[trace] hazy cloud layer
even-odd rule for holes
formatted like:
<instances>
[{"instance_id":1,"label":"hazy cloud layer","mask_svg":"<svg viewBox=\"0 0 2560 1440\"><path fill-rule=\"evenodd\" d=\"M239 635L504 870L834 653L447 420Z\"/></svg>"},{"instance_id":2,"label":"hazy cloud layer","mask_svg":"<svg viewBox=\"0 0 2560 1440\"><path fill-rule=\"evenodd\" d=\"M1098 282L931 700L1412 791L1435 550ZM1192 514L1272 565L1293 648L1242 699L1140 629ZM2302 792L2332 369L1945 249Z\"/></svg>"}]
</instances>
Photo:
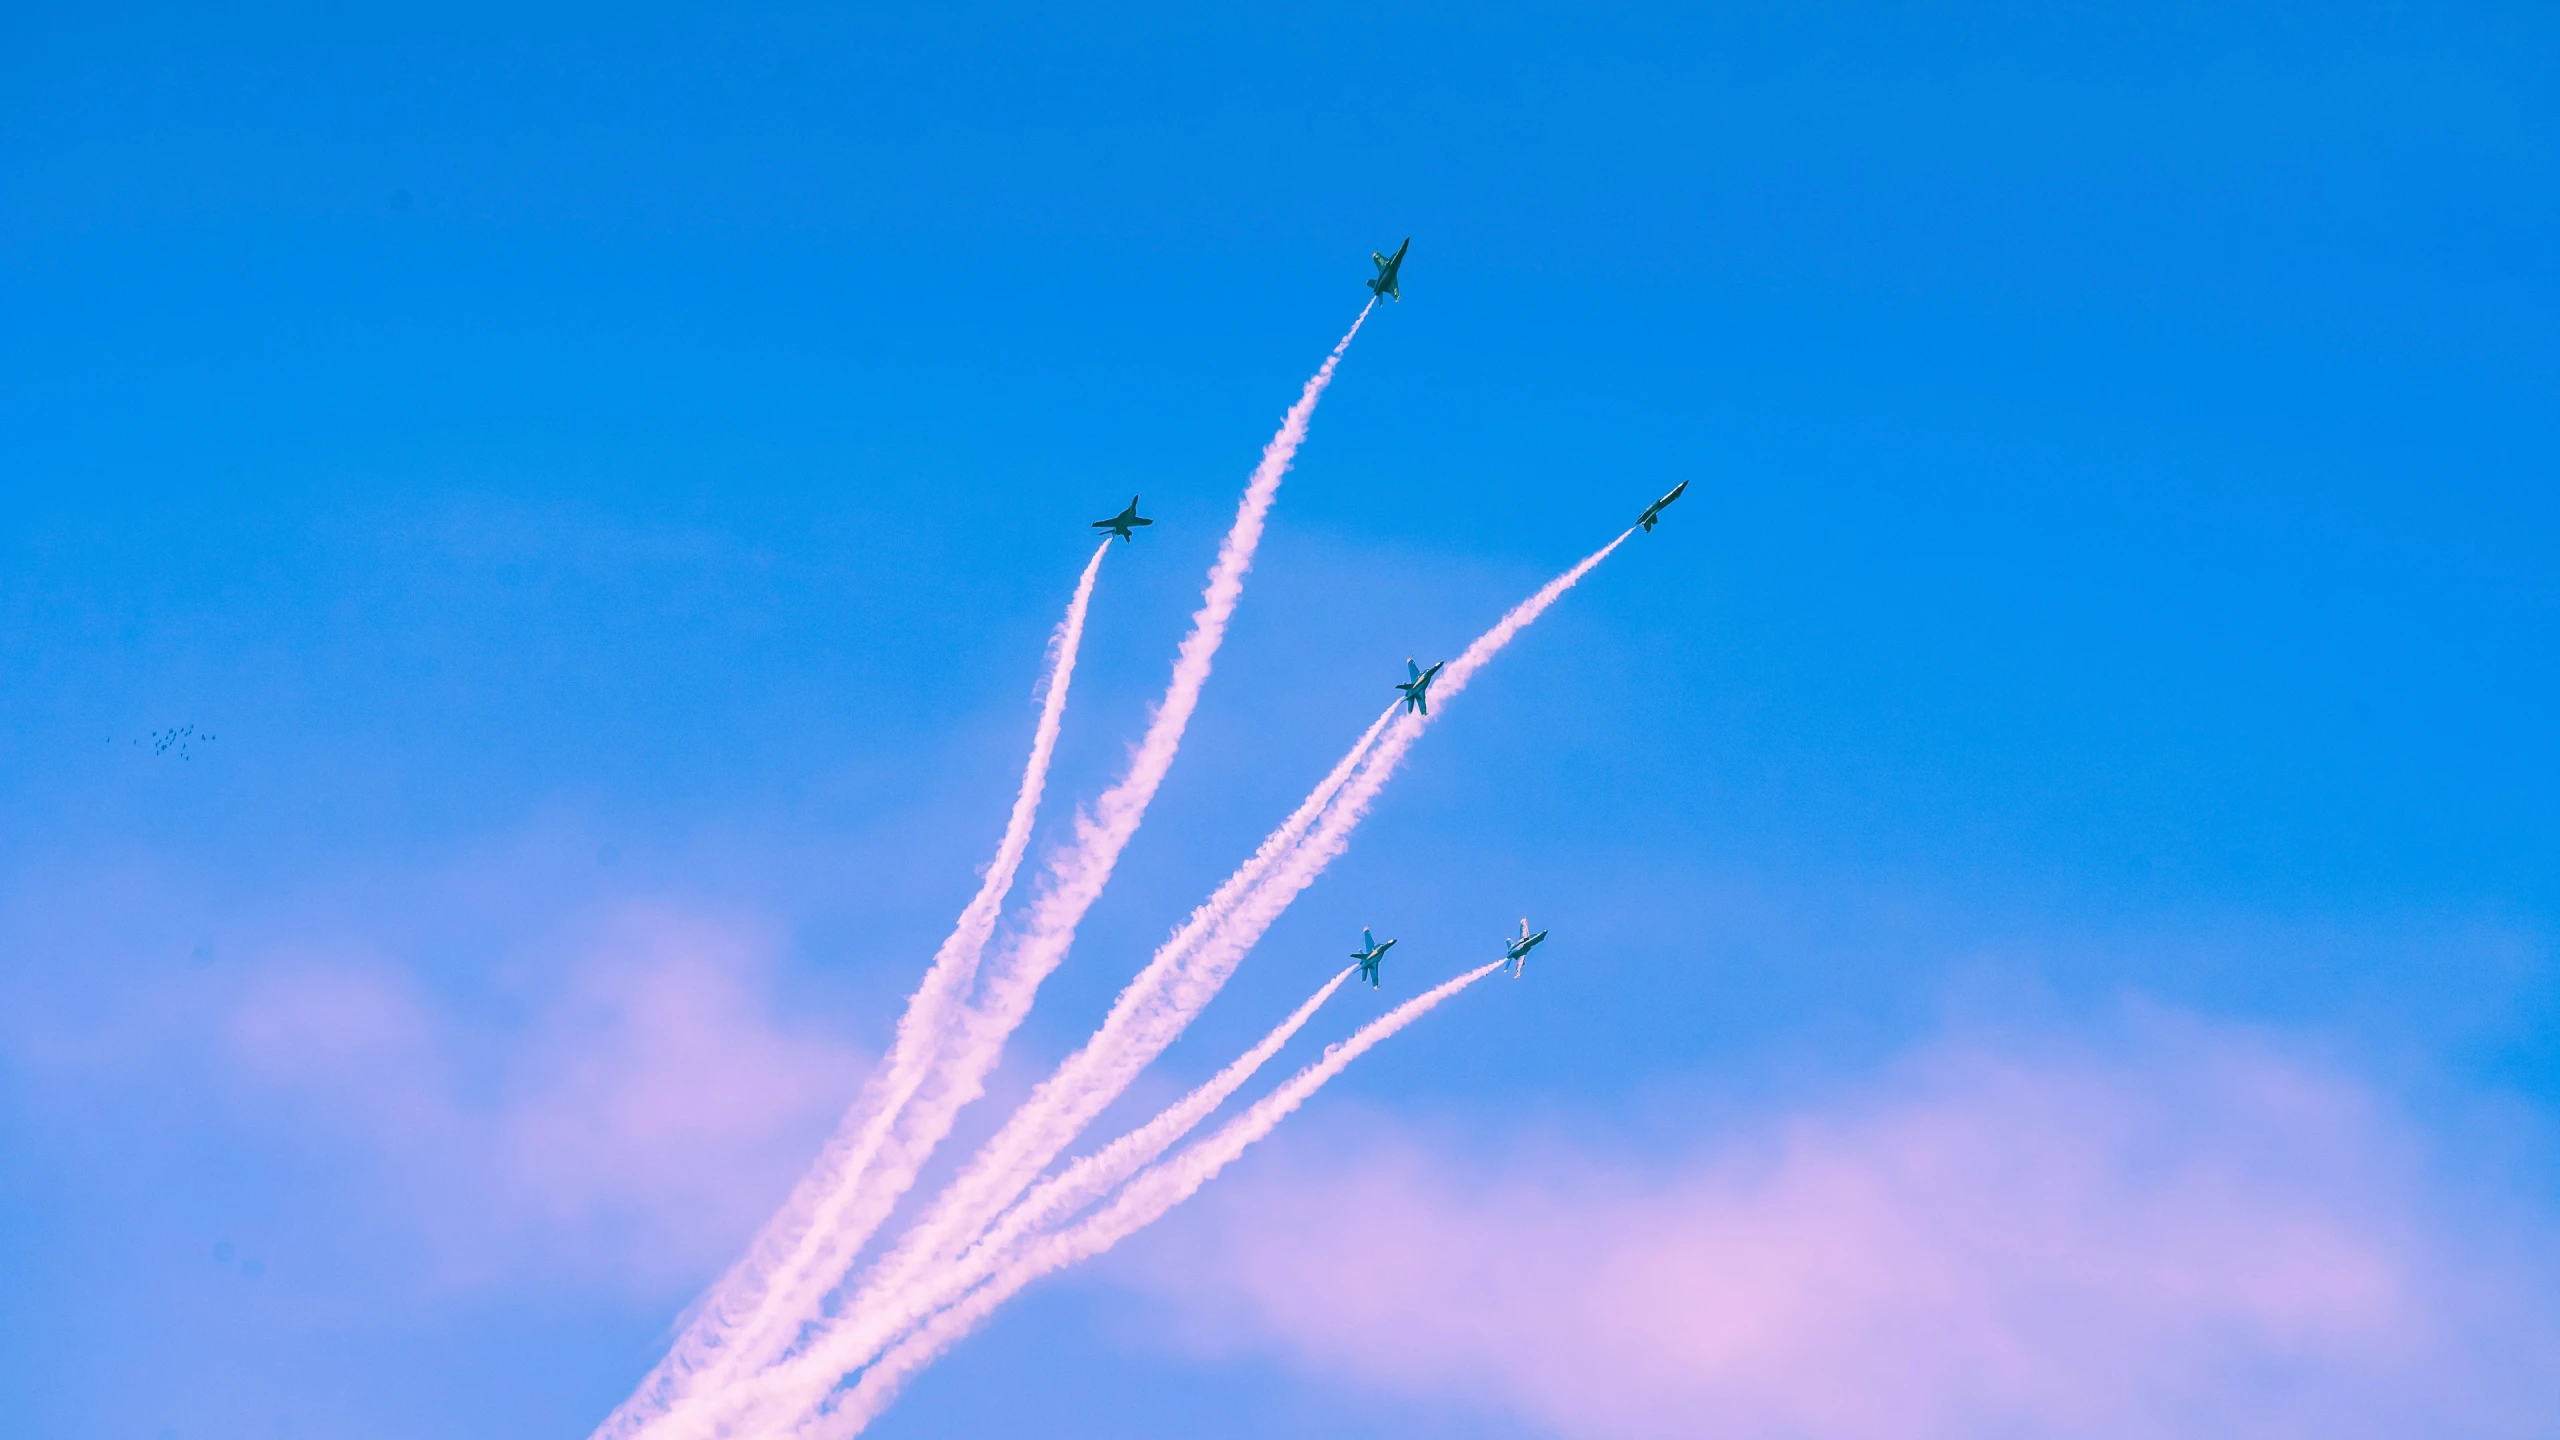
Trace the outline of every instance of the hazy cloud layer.
<instances>
[{"instance_id":1,"label":"hazy cloud layer","mask_svg":"<svg viewBox=\"0 0 2560 1440\"><path fill-rule=\"evenodd\" d=\"M781 939L752 921L627 900L591 908L538 942L511 938L501 964L462 973L359 944L287 938L297 926L229 943L217 963L164 978L31 992L0 1033L27 1088L20 1099L58 1124L169 1150L179 1192L241 1181L276 1215L316 1213L308 1238L360 1236L427 1286L560 1285L656 1297L711 1274L787 1185L869 1065L869 1058L818 1025L785 1014L773 991Z\"/></svg>"},{"instance_id":2,"label":"hazy cloud layer","mask_svg":"<svg viewBox=\"0 0 2560 1440\"><path fill-rule=\"evenodd\" d=\"M2256 1037L2153 1016L2096 1048L1941 1044L1858 1093L1742 1124L1702 1123L1684 1161L1641 1169L1569 1142L1488 1165L1391 1131L1324 1159L1303 1145L1206 1196L1214 1218L1145 1261L1146 1282L1177 1299L1200 1334L1284 1348L1313 1371L1412 1396L1497 1406L1576 1440L1701 1435L1808 1437L2547 1434L2560 1392L2560 1224L2490 1182L2466 1179L2368 1088Z\"/></svg>"},{"instance_id":3,"label":"hazy cloud layer","mask_svg":"<svg viewBox=\"0 0 2560 1440\"><path fill-rule=\"evenodd\" d=\"M430 1242L444 1279L467 1284L496 1266L522 1266L614 1287L650 1288L707 1274L772 1202L864 1071L868 1058L777 1014L765 986L772 948L768 937L669 909L630 906L597 923L531 1004L528 1020L481 1062L468 1058L491 1047L393 965L372 962L286 961L267 968L223 1025L223 1055L256 1095L369 1158L360 1168L372 1198Z\"/></svg>"}]
</instances>

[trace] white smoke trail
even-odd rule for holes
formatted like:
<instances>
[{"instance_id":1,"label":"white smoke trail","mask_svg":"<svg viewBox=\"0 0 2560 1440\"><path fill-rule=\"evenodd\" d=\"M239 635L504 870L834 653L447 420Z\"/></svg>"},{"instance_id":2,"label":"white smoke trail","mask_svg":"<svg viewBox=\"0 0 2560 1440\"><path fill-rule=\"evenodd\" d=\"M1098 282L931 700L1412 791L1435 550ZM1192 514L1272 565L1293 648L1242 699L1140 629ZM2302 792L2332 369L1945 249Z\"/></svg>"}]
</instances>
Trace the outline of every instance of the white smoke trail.
<instances>
[{"instance_id":1,"label":"white smoke trail","mask_svg":"<svg viewBox=\"0 0 2560 1440\"><path fill-rule=\"evenodd\" d=\"M1284 1046L1358 969L1346 966L1255 1046L1153 1119L1092 1155L1080 1158L1058 1175L1036 1187L1001 1218L963 1263L964 1273L975 1263L991 1268L1025 1233L1053 1228L1104 1197L1172 1147L1229 1098Z\"/></svg>"},{"instance_id":2,"label":"white smoke trail","mask_svg":"<svg viewBox=\"0 0 2560 1440\"><path fill-rule=\"evenodd\" d=\"M751 1402L762 1388L745 1379L748 1365L769 1363L798 1340L807 1325L824 1326L826 1297L948 1133L959 1111L983 1094L985 1080L1049 974L1061 963L1087 910L1099 897L1175 757L1242 590L1279 485L1304 440L1314 409L1375 303L1374 296L1310 379L1263 451L1220 548L1167 687L1121 779L1076 817L1074 842L1050 861L1021 933L1001 956L981 1001L959 1013L959 1036L897 1114L857 1207L844 1209L823 1252L830 1265L803 1268L791 1289L765 1308L775 1317L757 1350L722 1370L719 1388ZM667 1439L716 1432L733 1398L700 1384L691 1388L705 1403L683 1421L664 1413L654 1431Z\"/></svg>"},{"instance_id":3,"label":"white smoke trail","mask_svg":"<svg viewBox=\"0 0 2560 1440\"><path fill-rule=\"evenodd\" d=\"M1428 716L1408 711L1391 725L1357 776L1345 788L1308 839L1229 917L1224 938L1177 995L1176 1003L1195 1013L1272 921L1346 849L1350 836L1428 723ZM1508 612L1448 664L1432 688L1431 698L1444 704L1463 690L1471 677L1635 532L1630 529L1552 580Z\"/></svg>"},{"instance_id":4,"label":"white smoke trail","mask_svg":"<svg viewBox=\"0 0 2560 1440\"><path fill-rule=\"evenodd\" d=\"M877 1159L895 1118L913 1095L948 1037L953 1016L969 989L1000 909L1025 854L1061 726L1092 593L1109 541L1098 544L1049 643L1040 715L1028 761L996 855L902 1016L890 1049L792 1196L756 1237L744 1258L705 1296L667 1356L596 1432L598 1437L632 1435L704 1384L716 1383L752 1361L777 1325L797 1318L779 1314L777 1302L795 1294L813 1267L823 1267L834 1252L828 1242Z\"/></svg>"},{"instance_id":5,"label":"white smoke trail","mask_svg":"<svg viewBox=\"0 0 2560 1440\"><path fill-rule=\"evenodd\" d=\"M1348 966L1321 987L1251 1049L1143 1125L1037 1186L1008 1210L966 1254L922 1283L859 1304L817 1350L786 1366L741 1401L738 1419L802 1412L822 1399L847 1373L875 1358L881 1347L939 1307L958 1298L993 1273L1024 1234L1060 1224L1107 1195L1178 1142L1237 1091L1312 1018L1357 969ZM781 1410L796 1389L800 1399L790 1411Z\"/></svg>"},{"instance_id":6,"label":"white smoke trail","mask_svg":"<svg viewBox=\"0 0 2560 1440\"><path fill-rule=\"evenodd\" d=\"M1292 855L1314 823L1366 759L1396 713L1392 707L1380 715L1293 812L1157 951L1139 977L1126 987L1099 1031L1037 1088L867 1282L862 1303L886 1296L935 1262L956 1255L1100 1111L1101 1105L1078 1105L1065 1115L1057 1113L1070 1095L1097 1093L1092 1073L1096 1056L1128 1050L1119 1043L1134 1014L1162 989L1164 975L1199 947L1221 936L1227 917L1256 894L1268 873ZM1127 1072L1131 1078L1173 1038L1168 1034ZM1104 1106L1128 1083L1125 1077L1102 1098Z\"/></svg>"},{"instance_id":7,"label":"white smoke trail","mask_svg":"<svg viewBox=\"0 0 2560 1440\"><path fill-rule=\"evenodd\" d=\"M1016 1154L1024 1115L1054 1083L1055 1076L1010 1121L879 1264L842 1317L824 1325L799 1354L759 1376L739 1380L724 1399L733 1421L767 1413L799 1392L803 1408L834 1388L844 1374L868 1360L895 1331L881 1331L887 1317L912 1314L917 1306L940 1301L902 1293L920 1285L929 1296L941 1296L941 1279L931 1267L954 1259L1080 1129L1030 1159L1030 1169L1006 1183L987 1183L991 1155ZM1396 713L1393 706L1381 713L1288 818L1260 844L1255 854L1197 909L1158 952L1147 973L1155 973L1166 957L1198 945L1274 866L1288 856L1365 759ZM1274 1033L1283 1041L1301 1019ZM1236 1074L1237 1085L1251 1072Z\"/></svg>"},{"instance_id":8,"label":"white smoke trail","mask_svg":"<svg viewBox=\"0 0 2560 1440\"><path fill-rule=\"evenodd\" d=\"M1421 714L1397 718L1379 742L1376 724L1344 761L1367 757L1305 841L1283 852L1276 867L1260 863L1274 852L1278 834L1226 888L1241 892L1216 914L1205 935L1189 924L1122 993L1100 1030L1039 1087L948 1193L954 1215L917 1227L919 1251L907 1272L884 1272L879 1286L897 1284L937 1256L946 1258L1061 1150L1188 1026L1276 919L1348 845L1348 839L1427 722ZM1624 533L1516 606L1449 665L1435 685L1443 702L1463 690L1471 676L1625 540ZM1236 882L1264 869L1248 887Z\"/></svg>"},{"instance_id":9,"label":"white smoke trail","mask_svg":"<svg viewBox=\"0 0 2560 1440\"><path fill-rule=\"evenodd\" d=\"M1063 958L1084 913L1099 895L1174 758L1242 590L1278 487L1303 440L1314 410L1345 352L1375 304L1372 299L1307 383L1262 454L1210 573L1202 604L1177 654L1173 675L1122 780L1097 800L1092 814L1076 816L1076 843L1052 862L1021 939L1003 971L990 981L990 995L976 1010L993 1045L999 1047L1029 1007L1039 986Z\"/></svg>"},{"instance_id":10,"label":"white smoke trail","mask_svg":"<svg viewBox=\"0 0 2560 1440\"><path fill-rule=\"evenodd\" d=\"M800 1440L849 1440L887 1407L910 1377L969 1333L1007 1299L1038 1278L1104 1252L1181 1203L1289 1115L1349 1063L1455 993L1493 973L1506 962L1497 960L1465 973L1404 1004L1325 1051L1325 1055L1208 1138L1134 1178L1103 1210L1066 1230L1032 1237L984 1284L898 1343L852 1387L822 1406L792 1433Z\"/></svg>"},{"instance_id":11,"label":"white smoke trail","mask_svg":"<svg viewBox=\"0 0 2560 1440\"><path fill-rule=\"evenodd\" d=\"M949 1262L1197 1016L1274 921L1346 849L1349 838L1429 718L1409 712L1395 719L1372 751L1375 725L1343 763L1345 767L1367 749L1368 757L1324 814L1318 827L1227 908L1195 943L1183 944L1192 925L1167 944L1121 995L1101 1029L1041 1085L869 1279L847 1316L757 1390L760 1398L825 1394L881 1342L882 1317L913 1313L929 1303L945 1281L932 1268ZM1629 537L1630 529L1512 608L1445 668L1433 688L1443 703L1463 690L1471 677ZM1274 852L1277 832L1255 860ZM1241 870L1221 895L1246 876Z\"/></svg>"}]
</instances>

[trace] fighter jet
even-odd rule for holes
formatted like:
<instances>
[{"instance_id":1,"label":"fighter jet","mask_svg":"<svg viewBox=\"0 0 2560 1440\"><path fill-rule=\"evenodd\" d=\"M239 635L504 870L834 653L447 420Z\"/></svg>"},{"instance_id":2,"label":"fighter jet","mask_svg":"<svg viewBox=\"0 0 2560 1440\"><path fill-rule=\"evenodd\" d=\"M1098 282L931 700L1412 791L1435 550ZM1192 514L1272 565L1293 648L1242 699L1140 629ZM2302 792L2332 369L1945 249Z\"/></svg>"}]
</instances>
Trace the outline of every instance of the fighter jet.
<instances>
[{"instance_id":1,"label":"fighter jet","mask_svg":"<svg viewBox=\"0 0 2560 1440\"><path fill-rule=\"evenodd\" d=\"M1400 301L1398 270L1411 242L1408 236L1392 257L1373 252L1373 261L1379 273L1368 285L1374 295Z\"/></svg>"},{"instance_id":2,"label":"fighter jet","mask_svg":"<svg viewBox=\"0 0 2560 1440\"><path fill-rule=\"evenodd\" d=\"M1689 482L1684 479L1670 492L1647 507L1639 517L1639 526L1649 533L1658 521L1662 510L1679 498Z\"/></svg>"},{"instance_id":3,"label":"fighter jet","mask_svg":"<svg viewBox=\"0 0 2560 1440\"><path fill-rule=\"evenodd\" d=\"M1527 920L1523 917L1520 923L1519 937L1506 937L1504 958L1512 964L1512 972L1515 979L1520 978L1525 966L1525 960L1530 952L1547 938L1548 932L1543 929L1531 935Z\"/></svg>"},{"instance_id":4,"label":"fighter jet","mask_svg":"<svg viewBox=\"0 0 2560 1440\"><path fill-rule=\"evenodd\" d=\"M1363 935L1364 947L1350 956L1359 963L1361 978L1367 979L1375 989L1380 984L1379 970L1384 956L1398 941L1391 939L1382 943L1376 941L1370 930L1364 927Z\"/></svg>"},{"instance_id":5,"label":"fighter jet","mask_svg":"<svg viewBox=\"0 0 2560 1440\"><path fill-rule=\"evenodd\" d=\"M1408 657L1409 680L1394 687L1403 692L1408 710L1428 715L1427 690L1446 662L1438 662L1426 671Z\"/></svg>"},{"instance_id":6,"label":"fighter jet","mask_svg":"<svg viewBox=\"0 0 2560 1440\"><path fill-rule=\"evenodd\" d=\"M1149 526L1153 523L1151 519L1140 517L1137 512L1138 498L1134 494L1130 505L1121 513L1113 517L1092 522L1093 528L1106 531L1124 541L1133 539L1132 526Z\"/></svg>"}]
</instances>

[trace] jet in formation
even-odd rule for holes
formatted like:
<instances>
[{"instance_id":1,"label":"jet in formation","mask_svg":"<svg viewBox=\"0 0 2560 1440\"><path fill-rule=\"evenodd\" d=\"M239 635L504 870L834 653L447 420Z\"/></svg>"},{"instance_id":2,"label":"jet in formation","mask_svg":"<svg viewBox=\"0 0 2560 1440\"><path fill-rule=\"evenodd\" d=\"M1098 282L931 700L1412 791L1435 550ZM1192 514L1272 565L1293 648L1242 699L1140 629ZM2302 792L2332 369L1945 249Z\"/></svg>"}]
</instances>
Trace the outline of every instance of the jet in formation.
<instances>
[{"instance_id":1,"label":"jet in formation","mask_svg":"<svg viewBox=\"0 0 2560 1440\"><path fill-rule=\"evenodd\" d=\"M1685 490L1688 481L1683 480L1670 492L1648 506L1639 517L1639 526L1648 533L1658 523L1662 510L1678 499Z\"/></svg>"},{"instance_id":2,"label":"jet in formation","mask_svg":"<svg viewBox=\"0 0 2560 1440\"><path fill-rule=\"evenodd\" d=\"M1408 711L1417 711L1428 716L1427 693L1429 687L1446 662L1437 662L1426 671L1408 657L1409 681L1394 686L1403 693Z\"/></svg>"},{"instance_id":3,"label":"jet in formation","mask_svg":"<svg viewBox=\"0 0 2560 1440\"><path fill-rule=\"evenodd\" d=\"M1401 301L1398 285L1398 271L1411 242L1408 236L1392 257L1373 252L1373 261L1378 271L1377 277L1367 283L1374 295Z\"/></svg>"},{"instance_id":4,"label":"jet in formation","mask_svg":"<svg viewBox=\"0 0 2560 1440\"><path fill-rule=\"evenodd\" d=\"M1520 923L1520 934L1516 937L1506 937L1504 959L1511 963L1513 978L1520 978L1525 968L1525 961L1529 953L1547 938L1548 931L1541 930L1533 934L1529 931L1527 920L1523 917Z\"/></svg>"},{"instance_id":5,"label":"jet in formation","mask_svg":"<svg viewBox=\"0 0 2560 1440\"><path fill-rule=\"evenodd\" d=\"M1138 497L1133 495L1130 505L1116 516L1092 522L1093 528L1106 531L1124 541L1133 539L1132 527L1151 526L1153 521L1138 515Z\"/></svg>"},{"instance_id":6,"label":"jet in formation","mask_svg":"<svg viewBox=\"0 0 2560 1440\"><path fill-rule=\"evenodd\" d=\"M1370 930L1364 927L1363 934L1363 948L1350 956L1359 964L1361 978L1367 979L1375 989L1380 985L1380 966L1386 953L1398 942L1394 938L1381 943L1376 940Z\"/></svg>"}]
</instances>

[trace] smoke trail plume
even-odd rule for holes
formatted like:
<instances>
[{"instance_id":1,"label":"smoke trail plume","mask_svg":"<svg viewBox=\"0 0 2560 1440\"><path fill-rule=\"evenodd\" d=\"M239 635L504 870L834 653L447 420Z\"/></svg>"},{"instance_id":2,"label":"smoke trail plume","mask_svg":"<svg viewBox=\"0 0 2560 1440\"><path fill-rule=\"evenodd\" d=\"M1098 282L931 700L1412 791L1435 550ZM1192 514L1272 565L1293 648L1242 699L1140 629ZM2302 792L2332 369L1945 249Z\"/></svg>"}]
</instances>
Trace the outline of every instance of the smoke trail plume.
<instances>
[{"instance_id":1,"label":"smoke trail plume","mask_svg":"<svg viewBox=\"0 0 2560 1440\"><path fill-rule=\"evenodd\" d=\"M1374 306L1374 297L1302 389L1250 478L1235 519L1220 548L1191 629L1179 648L1172 678L1122 779L1098 799L1091 814L1077 815L1075 844L1053 860L1024 932L976 1013L983 1018L982 1037L998 1048L1027 1011L1039 985L1062 959L1084 914L1099 895L1175 756L1242 590L1279 485L1303 441L1314 410L1345 352Z\"/></svg>"},{"instance_id":2,"label":"smoke trail plume","mask_svg":"<svg viewBox=\"0 0 2560 1440\"><path fill-rule=\"evenodd\" d=\"M1173 1036L1163 1034L1130 1068L1124 1035L1140 1012L1162 1010L1157 1003L1169 971L1206 942L1221 935L1227 917L1256 893L1268 873L1291 856L1314 823L1364 761L1395 715L1392 707L1380 715L1295 810L1158 950L1148 965L1122 993L1100 1030L1036 1089L868 1281L857 1306L884 1299L930 1265L958 1253L1038 1174ZM1094 1074L1100 1056L1121 1061L1107 1090Z\"/></svg>"},{"instance_id":3,"label":"smoke trail plume","mask_svg":"<svg viewBox=\"0 0 2560 1440\"><path fill-rule=\"evenodd\" d=\"M1429 722L1430 716L1409 712L1398 717L1310 836L1229 919L1226 945L1238 947L1233 958L1222 949L1214 960L1231 967L1296 895L1310 885L1347 846L1349 837ZM1473 675L1634 533L1632 528L1552 580L1507 613L1448 664L1434 688L1434 697L1444 703L1462 691ZM1226 976L1211 963L1200 967L1207 973L1196 980L1212 994Z\"/></svg>"},{"instance_id":4,"label":"smoke trail plume","mask_svg":"<svg viewBox=\"0 0 2560 1440\"><path fill-rule=\"evenodd\" d=\"M851 1386L792 1432L801 1440L849 1440L887 1407L910 1377L971 1331L1007 1299L1038 1278L1104 1252L1181 1203L1288 1116L1349 1063L1454 994L1499 969L1505 962L1497 960L1465 973L1405 1003L1326 1051L1322 1057L1209 1137L1137 1176L1101 1211L1066 1230L1032 1237L984 1284L896 1345Z\"/></svg>"},{"instance_id":5,"label":"smoke trail plume","mask_svg":"<svg viewBox=\"0 0 2560 1440\"><path fill-rule=\"evenodd\" d=\"M1262 454L1211 570L1201 605L1179 650L1171 679L1122 778L1096 801L1091 812L1076 815L1074 843L1051 860L1020 937L1002 954L982 1000L963 1017L964 1037L940 1082L944 1091L918 1125L919 1137L901 1191L913 1182L913 1171L948 1132L950 1117L983 1092L983 1081L1000 1058L1002 1046L1027 1013L1039 987L1064 958L1082 918L1101 893L1175 757L1238 601L1276 491L1304 439L1312 413L1374 303L1372 299L1308 382Z\"/></svg>"},{"instance_id":6,"label":"smoke trail plume","mask_svg":"<svg viewBox=\"0 0 2560 1440\"><path fill-rule=\"evenodd\" d=\"M1427 722L1422 714L1397 715L1391 707L1383 741L1375 723L1334 774L1358 764L1358 770L1324 811L1320 824L1303 842L1284 849L1277 844L1295 825L1283 827L1219 894L1236 894L1226 905L1205 906L1121 994L1099 1032L1042 1083L947 1195L951 1213L919 1225L911 1268L949 1254L1026 1184L1186 1028L1277 918L1346 847L1350 836ZM1463 690L1471 676L1627 538L1624 533L1520 603L1448 665L1438 683L1443 701ZM898 1284L905 1275L884 1269L878 1286Z\"/></svg>"},{"instance_id":7,"label":"smoke trail plume","mask_svg":"<svg viewBox=\"0 0 2560 1440\"><path fill-rule=\"evenodd\" d=\"M859 1194L896 1117L912 1097L949 1035L954 1015L967 992L1025 852L1061 727L1092 592L1109 542L1097 546L1049 643L1041 709L1029 758L996 855L899 1022L891 1048L788 1201L755 1238L744 1258L700 1301L674 1346L633 1395L596 1432L599 1437L632 1435L695 1389L736 1372L776 1327L797 1318L778 1313L777 1302L796 1292L810 1271L832 1258L831 1236Z\"/></svg>"},{"instance_id":8,"label":"smoke trail plume","mask_svg":"<svg viewBox=\"0 0 2560 1440\"><path fill-rule=\"evenodd\" d=\"M883 1317L908 1315L939 1302L947 1277L934 1266L955 1261L1091 1117L1087 1115L1053 1143L1026 1154L1023 1136L1042 1116L1042 1101L1057 1094L1058 1077L1053 1073L875 1268L855 1298L788 1361L734 1386L726 1400L733 1418L765 1413L780 1397L801 1392L803 1406L828 1393L847 1371L867 1361L894 1331L882 1334ZM1372 724L1292 813L1160 949L1140 981L1159 973L1166 961L1214 934L1220 921L1300 844L1310 827L1358 768L1396 713L1390 706ZM1275 1050L1332 990L1330 986L1265 1043ZM1133 981L1101 1033L1113 1033L1112 1020L1125 1021ZM1239 1085L1251 1072L1233 1075Z\"/></svg>"},{"instance_id":9,"label":"smoke trail plume","mask_svg":"<svg viewBox=\"0 0 2560 1440\"><path fill-rule=\"evenodd\" d=\"M1357 969L1346 966L1251 1049L1153 1119L1090 1156L1080 1158L1059 1175L1039 1185L1006 1213L965 1260L991 1265L1028 1232L1053 1228L1106 1196L1177 1143L1236 1092L1311 1019Z\"/></svg>"},{"instance_id":10,"label":"smoke trail plume","mask_svg":"<svg viewBox=\"0 0 2560 1440\"><path fill-rule=\"evenodd\" d=\"M743 1388L734 1417L744 1420L774 1413L804 1413L838 1385L844 1375L878 1356L880 1348L943 1305L959 1298L994 1272L1024 1234L1055 1227L1106 1196L1177 1143L1237 1091L1312 1018L1357 969L1347 966L1320 988L1251 1049L1143 1125L1039 1185L1010 1208L966 1254L900 1294L866 1297L817 1348Z\"/></svg>"},{"instance_id":11,"label":"smoke trail plume","mask_svg":"<svg viewBox=\"0 0 2560 1440\"><path fill-rule=\"evenodd\" d=\"M721 1369L719 1387L736 1386L749 1366L768 1363L789 1350L809 1324L825 1325L827 1295L915 1179L962 1109L983 1094L985 1081L1048 975L1061 963L1087 910L1097 900L1175 757L1242 591L1278 487L1303 441L1317 404L1376 301L1372 299L1308 381L1261 455L1210 572L1203 600L1177 653L1171 678L1120 780L1075 818L1073 843L1050 860L1021 932L1000 956L981 1000L957 1013L957 1033L888 1119L888 1133L853 1203L839 1206L814 1263L797 1269L788 1288L769 1285L757 1347ZM708 1383L689 1387L706 1402L688 1424L659 1427L668 1436L703 1432L693 1427L714 1424L729 1402Z\"/></svg>"},{"instance_id":12,"label":"smoke trail plume","mask_svg":"<svg viewBox=\"0 0 2560 1440\"><path fill-rule=\"evenodd\" d=\"M1347 846L1350 836L1429 719L1392 710L1383 741L1375 724L1334 773L1339 775L1367 755L1312 832L1249 886L1239 886L1292 827L1285 825L1220 893L1243 891L1195 941L1189 924L1122 993L1100 1031L1045 1080L869 1279L844 1320L808 1347L764 1393L824 1393L876 1346L880 1316L912 1313L928 1303L944 1281L932 1268L953 1261L997 1214L1197 1016L1269 927ZM1471 677L1629 537L1630 529L1517 604L1446 667L1437 685L1443 702L1463 690Z\"/></svg>"}]
</instances>

